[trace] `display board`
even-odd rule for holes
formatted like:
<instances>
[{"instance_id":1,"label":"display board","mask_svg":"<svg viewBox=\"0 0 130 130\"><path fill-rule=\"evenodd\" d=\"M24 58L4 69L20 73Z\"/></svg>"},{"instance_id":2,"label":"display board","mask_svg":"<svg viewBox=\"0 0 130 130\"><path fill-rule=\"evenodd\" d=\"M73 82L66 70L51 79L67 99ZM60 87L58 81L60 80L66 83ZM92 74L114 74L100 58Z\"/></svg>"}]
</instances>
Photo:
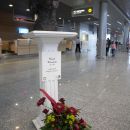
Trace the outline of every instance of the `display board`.
<instances>
[{"instance_id":1,"label":"display board","mask_svg":"<svg viewBox=\"0 0 130 130\"><path fill-rule=\"evenodd\" d=\"M61 78L61 52L44 52L42 53L43 59L42 64L43 68L42 73L42 79L45 80L62 79Z\"/></svg>"}]
</instances>

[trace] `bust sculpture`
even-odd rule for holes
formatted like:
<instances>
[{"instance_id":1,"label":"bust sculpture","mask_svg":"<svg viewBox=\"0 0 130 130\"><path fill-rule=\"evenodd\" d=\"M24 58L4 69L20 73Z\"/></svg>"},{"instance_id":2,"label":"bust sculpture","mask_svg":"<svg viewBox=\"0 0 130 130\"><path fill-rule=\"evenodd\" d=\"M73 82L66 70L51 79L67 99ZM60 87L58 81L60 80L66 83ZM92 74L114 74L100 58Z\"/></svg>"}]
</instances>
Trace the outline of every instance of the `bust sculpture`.
<instances>
[{"instance_id":1,"label":"bust sculpture","mask_svg":"<svg viewBox=\"0 0 130 130\"><path fill-rule=\"evenodd\" d=\"M59 4L59 0L30 0L30 9L33 15L35 15L36 13L37 17L37 18L34 24L33 30L40 30L51 31L55 31L56 29L57 22L56 21L56 10Z\"/></svg>"}]
</instances>

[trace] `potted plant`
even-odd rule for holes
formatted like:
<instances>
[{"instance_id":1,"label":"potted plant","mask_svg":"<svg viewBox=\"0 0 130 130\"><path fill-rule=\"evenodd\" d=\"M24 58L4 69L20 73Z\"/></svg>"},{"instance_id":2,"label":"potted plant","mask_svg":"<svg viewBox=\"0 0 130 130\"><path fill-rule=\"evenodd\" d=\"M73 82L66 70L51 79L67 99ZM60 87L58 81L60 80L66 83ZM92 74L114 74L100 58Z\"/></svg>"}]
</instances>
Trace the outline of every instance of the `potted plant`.
<instances>
[{"instance_id":1,"label":"potted plant","mask_svg":"<svg viewBox=\"0 0 130 130\"><path fill-rule=\"evenodd\" d=\"M46 97L41 98L37 103L37 106L41 106L42 104L44 107L44 103L46 99L46 98L50 101L52 105L52 109L50 110L45 108L43 111L43 112L45 115L45 117L43 121L44 121L44 126L40 129L43 130L90 130L91 128L91 126L85 121L81 118L79 116L79 110L73 107L69 106L66 105L65 102L64 98L61 98L58 103L53 99L42 89L39 90L47 97L45 98Z\"/></svg>"}]
</instances>

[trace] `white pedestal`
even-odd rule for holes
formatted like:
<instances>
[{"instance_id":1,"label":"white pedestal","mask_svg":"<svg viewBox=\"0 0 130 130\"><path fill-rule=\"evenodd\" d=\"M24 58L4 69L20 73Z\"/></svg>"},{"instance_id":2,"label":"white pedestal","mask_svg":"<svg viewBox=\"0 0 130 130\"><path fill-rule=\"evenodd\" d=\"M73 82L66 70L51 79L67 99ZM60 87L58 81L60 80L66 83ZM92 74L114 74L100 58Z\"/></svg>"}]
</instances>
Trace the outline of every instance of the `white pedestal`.
<instances>
[{"instance_id":1,"label":"white pedestal","mask_svg":"<svg viewBox=\"0 0 130 130\"><path fill-rule=\"evenodd\" d=\"M41 90L42 88L56 101L58 101L58 79L62 78L61 77L61 52L58 52L58 44L65 38L73 37L77 35L77 33L73 32L67 32L49 31L34 31L29 33L23 36L26 38L32 38L39 46L39 68L40 86ZM41 114L34 120L33 121L34 125L36 126L37 130L41 130L38 128L41 128L43 126L43 122L41 122L42 115ZM47 107L51 107L49 100L48 102L46 102ZM42 94L41 97L43 96Z\"/></svg>"}]
</instances>

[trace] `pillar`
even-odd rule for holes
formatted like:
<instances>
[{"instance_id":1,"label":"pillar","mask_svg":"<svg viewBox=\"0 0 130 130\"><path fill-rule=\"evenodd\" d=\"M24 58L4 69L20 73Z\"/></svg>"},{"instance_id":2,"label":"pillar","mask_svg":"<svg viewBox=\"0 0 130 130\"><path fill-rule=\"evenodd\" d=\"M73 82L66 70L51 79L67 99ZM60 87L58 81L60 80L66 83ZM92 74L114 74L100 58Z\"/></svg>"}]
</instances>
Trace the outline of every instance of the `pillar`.
<instances>
[{"instance_id":1,"label":"pillar","mask_svg":"<svg viewBox=\"0 0 130 130\"><path fill-rule=\"evenodd\" d=\"M123 43L126 50L126 45L128 44L129 36L129 23L125 22L124 24L124 28L123 39Z\"/></svg>"},{"instance_id":2,"label":"pillar","mask_svg":"<svg viewBox=\"0 0 130 130\"><path fill-rule=\"evenodd\" d=\"M106 41L107 27L107 9L108 5L107 1L103 0L101 0L100 5L100 15L99 30L99 35L97 43L97 58L102 59L104 59L106 56Z\"/></svg>"}]
</instances>

